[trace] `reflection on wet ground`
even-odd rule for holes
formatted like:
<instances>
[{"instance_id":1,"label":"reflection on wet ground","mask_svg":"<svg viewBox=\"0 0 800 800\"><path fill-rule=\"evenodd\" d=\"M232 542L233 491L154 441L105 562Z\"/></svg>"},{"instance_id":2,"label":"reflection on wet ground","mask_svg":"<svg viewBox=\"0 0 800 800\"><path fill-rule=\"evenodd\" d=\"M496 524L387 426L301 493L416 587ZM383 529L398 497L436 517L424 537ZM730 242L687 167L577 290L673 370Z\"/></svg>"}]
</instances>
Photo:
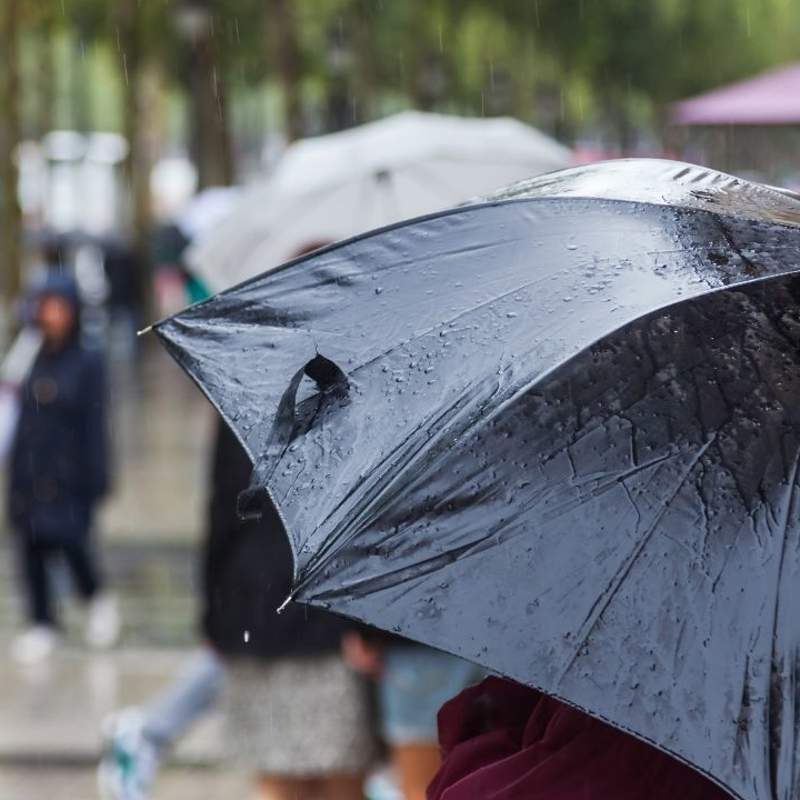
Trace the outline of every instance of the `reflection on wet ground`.
<instances>
[{"instance_id":1,"label":"reflection on wet ground","mask_svg":"<svg viewBox=\"0 0 800 800\"><path fill-rule=\"evenodd\" d=\"M12 766L0 764L0 797L6 800L39 800L49 797L65 800L94 800L97 796L94 770L87 767L66 767ZM160 775L152 800L231 800L248 797L248 783L243 775L215 769L168 768Z\"/></svg>"},{"instance_id":2,"label":"reflection on wet ground","mask_svg":"<svg viewBox=\"0 0 800 800\"><path fill-rule=\"evenodd\" d=\"M150 699L174 676L187 657L186 650L126 649L104 654L91 654L69 647L57 652L50 661L31 667L18 666L5 657L0 662L0 683L3 687L2 714L0 718L0 763L17 762L23 764L43 763L55 765L93 760L99 751L102 720L113 710ZM184 763L211 763L219 759L219 719L212 714L192 731L180 745L175 754L178 761ZM7 642L1 641L4 651Z\"/></svg>"},{"instance_id":3,"label":"reflection on wet ground","mask_svg":"<svg viewBox=\"0 0 800 800\"><path fill-rule=\"evenodd\" d=\"M90 800L97 797L94 772L100 747L102 721L111 710L152 698L180 668L187 656L184 650L125 650L99 655L87 654L75 648L68 648L57 653L53 659L34 668L18 667L7 658L0 659L0 683L3 687L2 714L0 718L0 799L5 800L40 800L49 796L67 800ZM220 718L212 714L199 723L179 745L172 760L175 766L167 769L159 780L154 800L180 800L201 797L211 800L246 796L246 782L243 776L220 765ZM5 653L7 641L0 643Z\"/></svg>"}]
</instances>

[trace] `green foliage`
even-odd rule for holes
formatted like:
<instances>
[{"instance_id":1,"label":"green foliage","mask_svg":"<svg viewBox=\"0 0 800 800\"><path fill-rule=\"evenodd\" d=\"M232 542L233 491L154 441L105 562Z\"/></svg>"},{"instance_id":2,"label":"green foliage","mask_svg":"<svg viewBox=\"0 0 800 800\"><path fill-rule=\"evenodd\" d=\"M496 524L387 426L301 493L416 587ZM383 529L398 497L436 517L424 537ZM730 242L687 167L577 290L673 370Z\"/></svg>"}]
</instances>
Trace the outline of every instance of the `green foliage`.
<instances>
[{"instance_id":1,"label":"green foliage","mask_svg":"<svg viewBox=\"0 0 800 800\"><path fill-rule=\"evenodd\" d=\"M794 0L292 0L293 23L298 40L302 97L309 117L325 128L326 115L336 100L352 104L354 120L366 119L403 105L479 114L511 113L566 135L582 131L614 131L623 142L633 129L655 125L666 103L794 58L800 29L800 5ZM120 33L126 7L141 32L139 58L160 64L168 92L185 92L185 45L176 22L183 0L50 0L23 4L23 90L34 95L45 92L39 68L44 40L77 42L70 53L90 52L88 78L108 85L91 89L91 123L109 125L109 113L121 91L114 84L124 78L126 54ZM238 97L247 109L233 119L257 117L259 98L273 97L281 78L274 52L275 36L281 37L267 0L204 0L213 22L220 74L235 109ZM26 100L23 110L27 129L37 128L32 121L43 104ZM56 87L64 107L64 79Z\"/></svg>"}]
</instances>

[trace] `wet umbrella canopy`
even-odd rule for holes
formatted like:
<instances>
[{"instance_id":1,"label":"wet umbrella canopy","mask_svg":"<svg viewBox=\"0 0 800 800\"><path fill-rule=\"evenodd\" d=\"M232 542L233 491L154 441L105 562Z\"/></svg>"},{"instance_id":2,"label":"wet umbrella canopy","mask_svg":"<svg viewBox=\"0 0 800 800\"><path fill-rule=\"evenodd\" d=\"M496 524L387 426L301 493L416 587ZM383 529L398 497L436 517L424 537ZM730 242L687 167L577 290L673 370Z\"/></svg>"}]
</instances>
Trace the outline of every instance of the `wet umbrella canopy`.
<instances>
[{"instance_id":1,"label":"wet umbrella canopy","mask_svg":"<svg viewBox=\"0 0 800 800\"><path fill-rule=\"evenodd\" d=\"M632 161L567 171L511 190L500 198L384 229L307 257L160 323L157 333L241 437L255 461L254 488L243 504L251 510L269 493L281 511L296 556L294 600L323 606L463 656L567 701L673 752L746 800L795 797L798 792L798 649L800 645L800 520L796 496L800 450L800 273L800 200L683 163Z\"/></svg>"}]
</instances>

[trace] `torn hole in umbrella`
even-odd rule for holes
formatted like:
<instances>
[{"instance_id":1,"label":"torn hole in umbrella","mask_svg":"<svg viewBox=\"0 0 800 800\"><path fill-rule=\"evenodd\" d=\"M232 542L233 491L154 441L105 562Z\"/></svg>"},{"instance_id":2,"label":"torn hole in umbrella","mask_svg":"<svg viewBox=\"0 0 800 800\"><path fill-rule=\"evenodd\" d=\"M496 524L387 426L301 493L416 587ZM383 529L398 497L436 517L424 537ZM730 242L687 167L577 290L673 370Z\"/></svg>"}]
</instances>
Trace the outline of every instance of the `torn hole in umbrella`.
<instances>
[{"instance_id":1,"label":"torn hole in umbrella","mask_svg":"<svg viewBox=\"0 0 800 800\"><path fill-rule=\"evenodd\" d=\"M332 404L341 406L347 402L349 394L349 383L346 375L336 363L318 353L295 373L281 399L266 443L261 453L255 460L249 487L239 495L237 511L241 519L257 519L261 517L265 502L269 502L267 487L273 472L290 444L313 428L315 423ZM306 383L314 382L317 392L309 392Z\"/></svg>"}]
</instances>

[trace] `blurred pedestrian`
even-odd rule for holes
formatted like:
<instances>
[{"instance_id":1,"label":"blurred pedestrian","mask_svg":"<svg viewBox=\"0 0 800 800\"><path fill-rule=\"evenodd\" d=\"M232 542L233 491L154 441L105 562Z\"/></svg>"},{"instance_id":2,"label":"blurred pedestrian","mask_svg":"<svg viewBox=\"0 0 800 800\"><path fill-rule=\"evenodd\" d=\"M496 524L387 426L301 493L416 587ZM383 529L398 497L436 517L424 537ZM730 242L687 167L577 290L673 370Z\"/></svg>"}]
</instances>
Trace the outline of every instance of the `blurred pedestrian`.
<instances>
[{"instance_id":1,"label":"blurred pedestrian","mask_svg":"<svg viewBox=\"0 0 800 800\"><path fill-rule=\"evenodd\" d=\"M145 705L123 708L108 716L103 725L103 751L97 773L99 787L104 797L110 800L147 800L150 796L159 769L169 752L194 724L216 706L222 693L223 671L219 657L212 647L205 643L187 662L171 683L156 697ZM189 242L174 224L157 227L154 237L154 254L162 269L181 269L181 276L186 272L180 265L180 255ZM205 288L197 282L191 283L187 272L182 280L186 294L182 301L191 303L208 297ZM201 594L205 599L209 593L205 591Z\"/></svg>"},{"instance_id":2,"label":"blurred pedestrian","mask_svg":"<svg viewBox=\"0 0 800 800\"><path fill-rule=\"evenodd\" d=\"M75 281L61 269L49 268L34 301L34 319L43 336L42 347L21 389L19 417L10 459L8 505L10 520L17 537L30 628L12 642L12 655L27 664L50 655L57 641L58 628L49 573L53 561L62 557L69 566L76 588L88 609L85 634L88 645L99 648L112 646L119 634L119 619L114 598L105 591L91 541L92 518L97 504L108 488L109 476L107 452L105 371L101 356L82 347L80 339L80 301Z\"/></svg>"},{"instance_id":3,"label":"blurred pedestrian","mask_svg":"<svg viewBox=\"0 0 800 800\"><path fill-rule=\"evenodd\" d=\"M110 800L146 800L150 795L156 772L169 747L223 695L227 748L232 761L255 774L260 800L361 800L365 774L376 751L367 687L360 675L347 667L340 655L342 636L348 629L347 622L321 611L292 606L279 615L275 612L289 593L293 556L275 508L269 505L262 520L242 522L237 515L237 497L248 485L252 466L245 451L224 423L220 421L214 449L207 537L204 547L202 632L210 647L194 657L178 678L157 700L142 709L124 709L107 722L105 752L99 768L99 783Z\"/></svg>"},{"instance_id":4,"label":"blurred pedestrian","mask_svg":"<svg viewBox=\"0 0 800 800\"><path fill-rule=\"evenodd\" d=\"M381 736L389 750L391 768L404 800L425 800L428 786L439 768L441 760L437 734L437 715L441 707L469 685L477 682L486 674L480 667L456 657L394 636L365 636L356 632L347 634L344 641L344 652L347 662L376 679L378 687L378 709Z\"/></svg>"},{"instance_id":5,"label":"blurred pedestrian","mask_svg":"<svg viewBox=\"0 0 800 800\"><path fill-rule=\"evenodd\" d=\"M247 454L227 426L221 425L216 448L210 518L211 527L206 554L206 589L208 595L205 626L208 637L222 656L225 669L225 702L228 744L232 760L255 773L261 800L360 800L365 774L376 753L368 689L363 678L346 664L340 654L342 636L350 627L346 621L317 609L291 605L278 615L276 610L289 594L293 557L277 511L268 500L261 520L241 522L236 513L237 496L247 487L252 466Z\"/></svg>"},{"instance_id":6,"label":"blurred pedestrian","mask_svg":"<svg viewBox=\"0 0 800 800\"><path fill-rule=\"evenodd\" d=\"M137 353L138 345L136 332L140 326L144 291L141 279L144 271L134 248L127 242L110 240L101 244L104 271L108 289L106 301L112 337L119 347L119 351L127 360L132 361Z\"/></svg>"},{"instance_id":7,"label":"blurred pedestrian","mask_svg":"<svg viewBox=\"0 0 800 800\"><path fill-rule=\"evenodd\" d=\"M261 800L360 800L366 772L376 752L373 711L364 679L345 664L341 656L342 635L350 628L343 620L323 612L292 606L279 615L276 611L290 591L292 554L276 510L270 504L261 522L242 522L237 514L238 495L248 487L252 466L245 451L224 423L220 420L215 441L210 480L208 528L204 545L202 579L203 591L202 634L209 646L196 655L160 696L142 708L126 708L106 720L104 753L97 772L101 788L109 800L148 800L158 769L170 747L224 695L230 758L255 774ZM205 298L205 288L195 283L199 296L189 295L189 302Z\"/></svg>"},{"instance_id":8,"label":"blurred pedestrian","mask_svg":"<svg viewBox=\"0 0 800 800\"><path fill-rule=\"evenodd\" d=\"M224 659L225 670L225 707L230 753L235 762L256 774L260 800L362 800L365 775L377 753L369 691L365 678L345 662L341 652L343 638L353 627L343 619L320 610L292 604L276 614L289 594L294 560L280 516L269 498L265 497L260 520L241 521L237 512L239 494L248 486L252 467L249 457L230 429L220 424L213 469L209 535L205 560L206 610L204 622L207 636ZM317 240L298 250L297 257L325 244Z\"/></svg>"},{"instance_id":9,"label":"blurred pedestrian","mask_svg":"<svg viewBox=\"0 0 800 800\"><path fill-rule=\"evenodd\" d=\"M427 787L441 764L437 733L437 715L442 705L454 697L464 688L480 680L485 673L475 665L446 653L411 643L399 641L391 643L384 649L381 675L379 681L379 706L382 737L388 746L394 770L405 800L425 800Z\"/></svg>"},{"instance_id":10,"label":"blurred pedestrian","mask_svg":"<svg viewBox=\"0 0 800 800\"><path fill-rule=\"evenodd\" d=\"M195 722L216 706L221 693L223 677L221 661L210 647L202 647L190 658L172 683L152 701L143 707L129 707L112 714L105 722L103 728L103 753L98 769L98 783L103 797L109 800L148 800L159 769L168 752Z\"/></svg>"}]
</instances>

